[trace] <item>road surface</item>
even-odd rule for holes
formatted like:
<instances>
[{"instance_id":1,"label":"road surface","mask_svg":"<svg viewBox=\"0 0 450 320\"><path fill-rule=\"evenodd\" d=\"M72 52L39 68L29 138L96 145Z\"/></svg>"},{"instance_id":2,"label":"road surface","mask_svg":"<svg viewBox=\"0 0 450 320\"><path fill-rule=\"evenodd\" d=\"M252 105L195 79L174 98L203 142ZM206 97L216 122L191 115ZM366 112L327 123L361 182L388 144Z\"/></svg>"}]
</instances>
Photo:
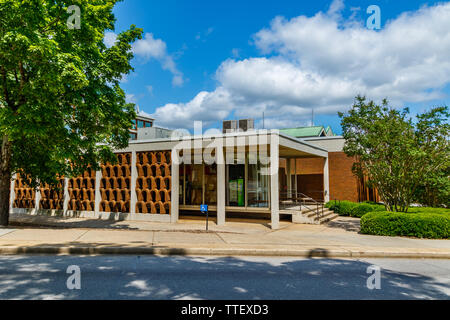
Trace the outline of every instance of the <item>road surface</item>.
<instances>
[{"instance_id":1,"label":"road surface","mask_svg":"<svg viewBox=\"0 0 450 320\"><path fill-rule=\"evenodd\" d=\"M166 257L154 256L0 256L0 299L221 299L397 299L450 299L450 260L364 259L355 260L337 259L309 259L262 257L197 257L175 256ZM376 285L375 270L378 266L380 273L379 289L369 289L367 285L368 279L372 287ZM77 267L72 267L67 274L68 266L78 266L80 271L78 279ZM82 288L76 289L78 283Z\"/></svg>"}]
</instances>

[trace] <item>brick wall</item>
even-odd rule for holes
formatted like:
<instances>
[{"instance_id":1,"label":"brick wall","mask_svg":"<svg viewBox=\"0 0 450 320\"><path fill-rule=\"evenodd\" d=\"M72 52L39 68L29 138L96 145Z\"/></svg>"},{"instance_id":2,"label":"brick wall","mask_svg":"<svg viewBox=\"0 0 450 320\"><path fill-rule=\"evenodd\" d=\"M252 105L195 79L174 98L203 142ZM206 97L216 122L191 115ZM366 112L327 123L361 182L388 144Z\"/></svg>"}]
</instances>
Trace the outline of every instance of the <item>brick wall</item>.
<instances>
[{"instance_id":1,"label":"brick wall","mask_svg":"<svg viewBox=\"0 0 450 320\"><path fill-rule=\"evenodd\" d=\"M347 157L344 152L329 152L329 171L330 193L330 199L347 200L357 202L358 200L358 180L353 174L351 169L354 161L353 158Z\"/></svg>"}]
</instances>

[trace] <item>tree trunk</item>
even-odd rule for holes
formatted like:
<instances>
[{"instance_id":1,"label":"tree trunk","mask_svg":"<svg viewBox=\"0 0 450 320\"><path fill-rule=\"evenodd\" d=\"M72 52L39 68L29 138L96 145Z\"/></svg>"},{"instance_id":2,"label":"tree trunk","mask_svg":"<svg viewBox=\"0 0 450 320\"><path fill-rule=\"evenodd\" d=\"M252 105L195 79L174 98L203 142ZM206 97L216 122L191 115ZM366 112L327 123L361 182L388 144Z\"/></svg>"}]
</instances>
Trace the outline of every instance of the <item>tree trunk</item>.
<instances>
[{"instance_id":1,"label":"tree trunk","mask_svg":"<svg viewBox=\"0 0 450 320\"><path fill-rule=\"evenodd\" d=\"M9 222L10 193L11 181L11 145L9 141L8 136L3 136L1 141L0 158L0 226L8 226Z\"/></svg>"}]
</instances>

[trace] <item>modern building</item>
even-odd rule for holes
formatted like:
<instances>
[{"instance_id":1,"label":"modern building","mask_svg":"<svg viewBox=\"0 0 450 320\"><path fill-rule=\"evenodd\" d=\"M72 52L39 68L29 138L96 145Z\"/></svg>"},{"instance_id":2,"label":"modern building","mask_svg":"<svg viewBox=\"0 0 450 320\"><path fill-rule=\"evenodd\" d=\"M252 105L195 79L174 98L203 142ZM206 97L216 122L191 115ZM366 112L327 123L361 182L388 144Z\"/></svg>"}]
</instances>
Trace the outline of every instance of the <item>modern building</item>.
<instances>
[{"instance_id":1,"label":"modern building","mask_svg":"<svg viewBox=\"0 0 450 320\"><path fill-rule=\"evenodd\" d=\"M154 119L150 117L150 115L144 112L137 109L137 116L135 120L133 120L133 126L131 130L130 131L130 139L133 140L137 140L138 138L138 133L139 129L148 128L153 127Z\"/></svg>"},{"instance_id":2,"label":"modern building","mask_svg":"<svg viewBox=\"0 0 450 320\"><path fill-rule=\"evenodd\" d=\"M333 199L359 201L369 199L363 183L354 177L351 171L353 160L343 153L344 138L337 136L322 136L300 139L278 131L251 130L244 132L236 131L211 135L183 136L178 134L174 137L154 136L148 139L132 140L126 149L117 150L118 164L104 164L98 172L88 171L81 177L61 179L61 190L56 191L44 186L36 192L25 186L19 176L12 183L11 212L30 213L61 214L80 217L175 222L183 215L199 214L201 204L206 204L219 225L226 223L227 219L238 216L253 217L270 219L272 228L278 228L280 217L292 217L293 222L305 222L302 210L306 207L319 214L319 207L322 203ZM318 216L309 222L317 222ZM142 120L149 121L153 126L153 119Z\"/></svg>"}]
</instances>

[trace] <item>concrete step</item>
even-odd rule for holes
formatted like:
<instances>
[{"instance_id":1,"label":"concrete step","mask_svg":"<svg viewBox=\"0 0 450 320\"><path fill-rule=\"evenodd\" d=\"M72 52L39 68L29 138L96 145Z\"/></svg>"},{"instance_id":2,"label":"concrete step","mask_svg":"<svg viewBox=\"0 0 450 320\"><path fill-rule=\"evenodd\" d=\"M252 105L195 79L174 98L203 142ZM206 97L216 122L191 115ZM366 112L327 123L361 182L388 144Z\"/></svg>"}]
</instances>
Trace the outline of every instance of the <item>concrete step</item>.
<instances>
[{"instance_id":1,"label":"concrete step","mask_svg":"<svg viewBox=\"0 0 450 320\"><path fill-rule=\"evenodd\" d=\"M313 210L306 213L307 216L311 218L316 217L317 217L317 211L315 210ZM323 213L324 214L322 214L321 210L319 214L322 216L324 216L331 213L333 213L335 212L326 208L324 208Z\"/></svg>"},{"instance_id":2,"label":"concrete step","mask_svg":"<svg viewBox=\"0 0 450 320\"><path fill-rule=\"evenodd\" d=\"M332 213L334 214L330 214L326 216L319 218L317 222L319 223L317 224L324 224L329 222L335 219L340 216L338 214Z\"/></svg>"},{"instance_id":3,"label":"concrete step","mask_svg":"<svg viewBox=\"0 0 450 320\"><path fill-rule=\"evenodd\" d=\"M295 223L314 224L323 224L335 219L339 216L331 210L326 208L325 207L323 213L318 216L317 215L317 211L315 210L309 209L303 210L300 212L293 213L293 220L291 220Z\"/></svg>"}]
</instances>

